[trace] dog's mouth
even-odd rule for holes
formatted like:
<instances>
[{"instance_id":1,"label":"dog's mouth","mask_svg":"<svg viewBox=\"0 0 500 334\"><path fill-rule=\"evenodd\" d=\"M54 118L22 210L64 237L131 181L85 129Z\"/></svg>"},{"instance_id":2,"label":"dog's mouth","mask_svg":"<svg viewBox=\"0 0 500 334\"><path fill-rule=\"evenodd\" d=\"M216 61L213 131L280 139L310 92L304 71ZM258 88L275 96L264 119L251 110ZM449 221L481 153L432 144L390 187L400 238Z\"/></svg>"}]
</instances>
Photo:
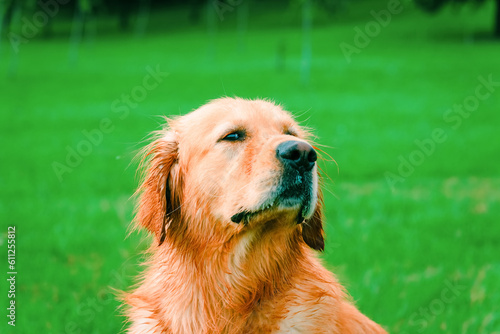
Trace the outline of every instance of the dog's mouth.
<instances>
[{"instance_id":1,"label":"dog's mouth","mask_svg":"<svg viewBox=\"0 0 500 334\"><path fill-rule=\"evenodd\" d=\"M296 223L300 224L311 215L312 211L311 207L315 201L313 199L316 195L314 192L312 173L300 174L296 173L291 175L283 175L280 182L269 194L264 202L259 204L255 209L250 209L242 208L231 217L231 221L235 223L247 225L250 221L262 218L271 218L284 212L296 213Z\"/></svg>"},{"instance_id":2,"label":"dog's mouth","mask_svg":"<svg viewBox=\"0 0 500 334\"><path fill-rule=\"evenodd\" d=\"M260 216L266 215L268 213L274 212L278 213L278 207L280 206L274 205L270 205L263 208L261 208L252 211L248 210L243 210L235 214L231 217L231 221L238 224L242 223L246 225L252 220L256 219ZM309 210L303 207L298 207L296 219L296 223L299 224L303 222L305 218L305 215ZM286 208L290 210L294 208L292 208Z\"/></svg>"}]
</instances>

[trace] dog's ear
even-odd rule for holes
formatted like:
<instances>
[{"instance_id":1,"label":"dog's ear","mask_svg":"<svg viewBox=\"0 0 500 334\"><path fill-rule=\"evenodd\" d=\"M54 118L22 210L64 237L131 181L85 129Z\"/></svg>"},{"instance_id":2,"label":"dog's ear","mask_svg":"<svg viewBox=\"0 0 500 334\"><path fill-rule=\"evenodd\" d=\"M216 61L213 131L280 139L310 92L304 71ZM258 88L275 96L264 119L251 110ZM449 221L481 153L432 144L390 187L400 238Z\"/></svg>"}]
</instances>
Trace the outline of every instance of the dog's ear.
<instances>
[{"instance_id":1,"label":"dog's ear","mask_svg":"<svg viewBox=\"0 0 500 334\"><path fill-rule=\"evenodd\" d=\"M311 218L305 221L302 225L302 234L304 242L310 247L318 251L324 251L324 242L323 219L323 214L322 210L323 206L323 199L322 192L318 189L318 197L315 211Z\"/></svg>"},{"instance_id":2,"label":"dog's ear","mask_svg":"<svg viewBox=\"0 0 500 334\"><path fill-rule=\"evenodd\" d=\"M159 245L165 240L167 230L177 220L180 214L181 198L181 177L180 168L178 162L178 143L173 133L169 131L157 139L144 150L145 153L141 163L145 173L144 180L138 191L140 198L138 204L137 214L135 220L137 225L144 227L154 234L155 238Z\"/></svg>"}]
</instances>

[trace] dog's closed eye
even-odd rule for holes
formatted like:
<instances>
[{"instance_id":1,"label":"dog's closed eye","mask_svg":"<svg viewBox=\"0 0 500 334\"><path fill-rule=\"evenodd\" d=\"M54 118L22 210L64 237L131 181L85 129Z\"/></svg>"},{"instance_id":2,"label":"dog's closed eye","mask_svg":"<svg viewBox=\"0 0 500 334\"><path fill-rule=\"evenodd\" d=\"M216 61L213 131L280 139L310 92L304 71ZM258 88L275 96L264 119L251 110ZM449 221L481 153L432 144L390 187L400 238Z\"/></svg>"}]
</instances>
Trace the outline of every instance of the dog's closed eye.
<instances>
[{"instance_id":1,"label":"dog's closed eye","mask_svg":"<svg viewBox=\"0 0 500 334\"><path fill-rule=\"evenodd\" d=\"M283 132L283 134L292 136L297 137L299 137L298 133L292 128L288 127L284 127Z\"/></svg>"},{"instance_id":2,"label":"dog's closed eye","mask_svg":"<svg viewBox=\"0 0 500 334\"><path fill-rule=\"evenodd\" d=\"M245 130L241 129L237 130L236 130L229 133L220 138L219 141L224 141L233 142L242 141L246 138L246 134Z\"/></svg>"}]
</instances>

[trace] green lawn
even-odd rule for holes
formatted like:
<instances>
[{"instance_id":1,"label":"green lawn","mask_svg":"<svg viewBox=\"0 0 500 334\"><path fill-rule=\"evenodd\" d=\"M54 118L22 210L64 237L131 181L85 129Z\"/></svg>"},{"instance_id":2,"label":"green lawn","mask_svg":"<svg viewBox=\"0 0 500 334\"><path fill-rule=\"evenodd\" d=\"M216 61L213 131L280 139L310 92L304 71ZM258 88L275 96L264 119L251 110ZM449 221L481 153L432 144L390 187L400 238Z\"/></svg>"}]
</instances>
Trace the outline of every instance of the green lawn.
<instances>
[{"instance_id":1,"label":"green lawn","mask_svg":"<svg viewBox=\"0 0 500 334\"><path fill-rule=\"evenodd\" d=\"M362 29L371 19L370 10L380 11L388 6L384 1L355 4L337 17L322 15L313 26L311 75L309 85L300 84L301 32L297 14L270 7L251 8L243 50L236 29L236 11L227 14L213 35L207 34L206 25L192 26L182 23L188 12L180 9L153 15L151 32L142 38L112 32L107 21L95 37L84 39L75 65L68 62L68 40L62 32L68 25L55 26L56 36L51 39L34 39L22 46L17 61L4 38L0 53L0 136L2 147L0 170L1 201L0 208L2 258L6 259L7 226L16 225L17 257L17 323L13 332L3 314L0 332L31 333L118 333L124 323L112 289L126 289L134 282L146 244L144 234L127 235L134 204L130 198L138 183L132 159L150 132L160 127L160 115L182 115L219 96L270 97L294 112L303 123L315 129L324 150L338 162L323 161L321 165L329 177L325 184L327 228L325 264L337 273L362 311L394 333L500 333L500 167L500 86L481 87L480 76L500 83L500 43L477 37L492 29L492 2L479 9L446 10L436 16L426 16L408 5L362 49L347 62L339 46L342 42L353 44L356 26ZM129 107L118 101L124 94L138 93L149 68L170 73L141 101ZM54 170L54 162L65 164L69 150L83 150L87 154L59 176ZM6 280L7 264L4 260L1 297L3 313L8 305ZM397 177L401 159L416 162L412 171ZM469 103L470 116L448 112L455 104ZM85 131L95 134L95 144L86 145ZM424 154L415 141L426 142L428 154ZM439 142L432 140L435 129L442 129ZM103 121L107 131L96 134ZM483 98L474 98L477 88Z\"/></svg>"}]
</instances>

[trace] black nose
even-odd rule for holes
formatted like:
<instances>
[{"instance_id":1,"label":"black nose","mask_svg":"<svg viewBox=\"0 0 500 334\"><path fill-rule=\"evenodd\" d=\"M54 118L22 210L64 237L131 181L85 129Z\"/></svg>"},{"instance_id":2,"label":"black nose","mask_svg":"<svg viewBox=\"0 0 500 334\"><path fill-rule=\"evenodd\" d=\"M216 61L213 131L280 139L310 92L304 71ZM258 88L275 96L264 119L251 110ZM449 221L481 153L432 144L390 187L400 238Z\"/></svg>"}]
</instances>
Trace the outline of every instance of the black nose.
<instances>
[{"instance_id":1,"label":"black nose","mask_svg":"<svg viewBox=\"0 0 500 334\"><path fill-rule=\"evenodd\" d=\"M307 171L313 168L317 159L317 154L313 147L306 142L291 140L279 144L276 150L279 161L280 159L283 163L291 165L294 169L303 169Z\"/></svg>"}]
</instances>

